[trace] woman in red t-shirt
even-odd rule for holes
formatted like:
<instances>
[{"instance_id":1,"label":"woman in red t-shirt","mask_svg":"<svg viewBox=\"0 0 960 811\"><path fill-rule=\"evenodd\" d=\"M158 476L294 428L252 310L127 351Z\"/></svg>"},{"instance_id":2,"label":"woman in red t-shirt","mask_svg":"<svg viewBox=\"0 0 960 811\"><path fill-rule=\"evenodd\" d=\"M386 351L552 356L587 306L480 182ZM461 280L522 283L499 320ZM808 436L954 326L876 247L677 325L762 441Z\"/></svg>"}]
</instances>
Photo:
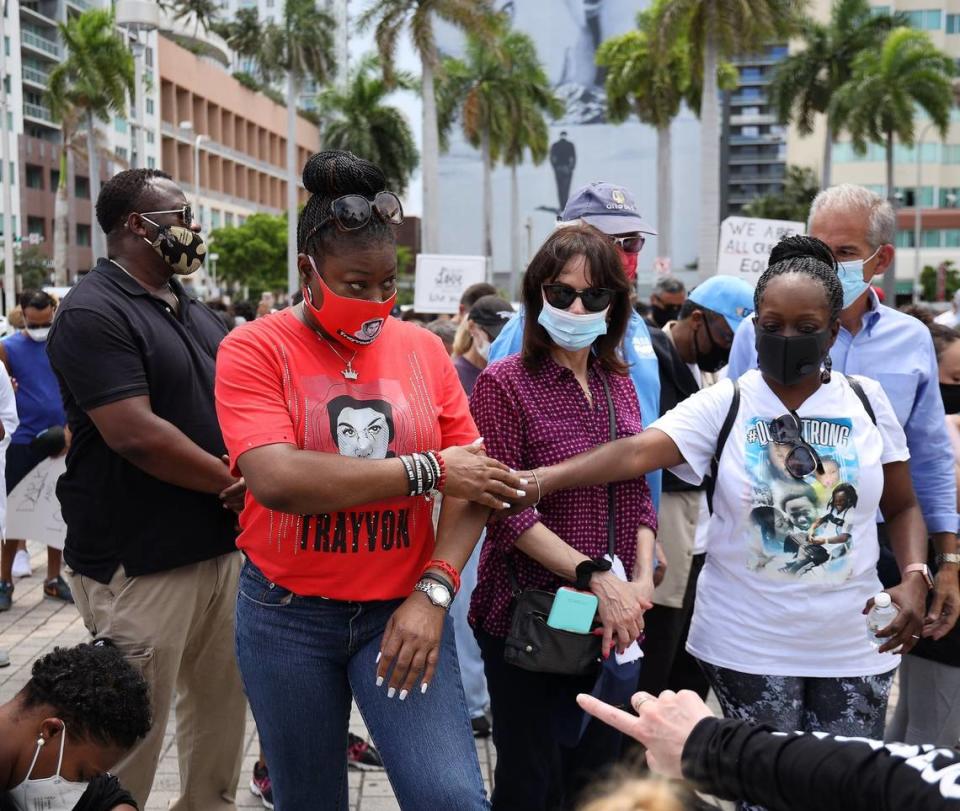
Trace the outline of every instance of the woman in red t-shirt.
<instances>
[{"instance_id":1,"label":"woman in red t-shirt","mask_svg":"<svg viewBox=\"0 0 960 811\"><path fill-rule=\"evenodd\" d=\"M379 749L398 800L404 808L487 808L446 610L459 586L459 572L471 553L490 509L502 507L523 483L503 465L484 456L462 387L440 340L423 328L388 317L395 300L396 266L395 227L403 212L379 168L346 152L322 152L309 159L302 178L311 196L298 221L298 262L305 302L234 330L219 350L216 387L218 414L233 466L246 478L248 493L238 544L248 557L241 576L236 629L238 660L269 765L275 804L287 811L347 807L346 746L352 694ZM436 544L434 540L431 493L445 492Z\"/></svg>"}]
</instances>

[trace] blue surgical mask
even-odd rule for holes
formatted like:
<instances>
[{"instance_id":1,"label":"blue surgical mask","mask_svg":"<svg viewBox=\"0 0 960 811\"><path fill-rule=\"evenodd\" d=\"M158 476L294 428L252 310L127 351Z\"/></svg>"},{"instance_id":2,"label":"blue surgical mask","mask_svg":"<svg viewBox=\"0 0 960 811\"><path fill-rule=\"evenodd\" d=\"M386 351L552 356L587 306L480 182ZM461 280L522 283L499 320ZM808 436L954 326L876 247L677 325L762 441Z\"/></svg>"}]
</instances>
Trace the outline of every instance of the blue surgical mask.
<instances>
[{"instance_id":1,"label":"blue surgical mask","mask_svg":"<svg viewBox=\"0 0 960 811\"><path fill-rule=\"evenodd\" d=\"M838 262L838 276L843 289L843 309L849 308L869 287L869 282L865 281L863 273L864 265L876 256L880 249L879 247L868 259L861 259Z\"/></svg>"},{"instance_id":2,"label":"blue surgical mask","mask_svg":"<svg viewBox=\"0 0 960 811\"><path fill-rule=\"evenodd\" d=\"M575 314L552 306L544 299L538 322L547 332L555 344L569 351L577 351L591 346L597 338L607 333L607 316L609 307L599 312L593 313Z\"/></svg>"}]
</instances>

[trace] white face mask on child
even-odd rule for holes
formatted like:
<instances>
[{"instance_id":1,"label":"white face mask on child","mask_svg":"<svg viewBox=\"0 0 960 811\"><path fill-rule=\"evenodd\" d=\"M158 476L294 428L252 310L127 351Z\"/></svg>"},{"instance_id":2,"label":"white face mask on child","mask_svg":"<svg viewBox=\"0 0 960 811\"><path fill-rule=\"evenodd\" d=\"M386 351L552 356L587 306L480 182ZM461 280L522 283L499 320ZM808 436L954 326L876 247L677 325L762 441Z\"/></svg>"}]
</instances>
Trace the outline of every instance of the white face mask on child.
<instances>
[{"instance_id":1,"label":"white face mask on child","mask_svg":"<svg viewBox=\"0 0 960 811\"><path fill-rule=\"evenodd\" d=\"M66 739L65 723L61 735L59 756L55 775L39 779L30 778L45 742L43 738L38 738L36 751L29 767L26 779L8 791L8 798L19 811L69 811L75 807L88 787L87 783L66 780L60 776Z\"/></svg>"}]
</instances>

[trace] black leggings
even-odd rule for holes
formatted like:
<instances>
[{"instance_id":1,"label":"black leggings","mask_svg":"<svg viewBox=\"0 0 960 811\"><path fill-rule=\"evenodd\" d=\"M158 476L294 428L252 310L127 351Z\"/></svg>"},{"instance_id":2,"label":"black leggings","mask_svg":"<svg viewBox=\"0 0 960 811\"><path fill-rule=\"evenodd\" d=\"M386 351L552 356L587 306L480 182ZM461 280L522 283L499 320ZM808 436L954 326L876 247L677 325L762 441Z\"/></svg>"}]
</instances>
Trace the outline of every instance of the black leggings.
<instances>
[{"instance_id":1,"label":"black leggings","mask_svg":"<svg viewBox=\"0 0 960 811\"><path fill-rule=\"evenodd\" d=\"M726 717L770 725L779 731L825 732L829 734L882 739L888 699L895 671L877 675L858 677L793 677L746 674L700 662ZM740 803L738 809L759 809L759 807Z\"/></svg>"}]
</instances>

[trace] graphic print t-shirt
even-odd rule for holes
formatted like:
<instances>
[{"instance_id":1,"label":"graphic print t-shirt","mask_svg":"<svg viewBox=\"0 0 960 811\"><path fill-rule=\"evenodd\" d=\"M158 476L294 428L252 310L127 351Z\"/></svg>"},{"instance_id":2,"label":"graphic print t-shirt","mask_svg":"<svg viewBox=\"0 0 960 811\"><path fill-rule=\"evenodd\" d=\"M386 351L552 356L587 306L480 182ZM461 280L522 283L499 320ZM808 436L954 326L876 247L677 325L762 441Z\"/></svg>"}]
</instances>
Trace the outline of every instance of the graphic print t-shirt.
<instances>
[{"instance_id":1,"label":"graphic print t-shirt","mask_svg":"<svg viewBox=\"0 0 960 811\"><path fill-rule=\"evenodd\" d=\"M358 379L349 381L342 374L346 364L289 309L235 329L221 345L217 360L216 400L219 419L235 473L238 459L245 451L271 444L291 444L303 449L371 460L471 443L478 436L462 386L439 338L419 327L388 318L377 341L359 350L351 362ZM433 551L432 503L423 497L390 499L329 514L291 515L264 508L248 493L237 544L269 579L298 594L359 601L390 599L408 595ZM353 351L336 344L337 353L349 360Z\"/></svg>"},{"instance_id":2,"label":"graphic print t-shirt","mask_svg":"<svg viewBox=\"0 0 960 811\"><path fill-rule=\"evenodd\" d=\"M875 426L844 376L834 375L831 383L821 386L798 410L804 439L817 450L824 468L799 481L786 473L785 460L792 446L772 442L769 423L788 412L755 369L740 378L741 400L737 419L722 454L712 516L707 529L707 560L698 584L695 612L687 646L692 654L709 663L747 673L792 676L857 676L883 673L895 667L900 657L877 653L867 638L863 606L882 588L875 569L879 552L875 518L883 488L882 464L909 459L905 438L887 397L875 381L858 378L878 418ZM672 471L682 479L697 484L709 470L718 434L732 402L733 382L724 381L691 397L652 425L671 436L686 462Z\"/></svg>"}]
</instances>

